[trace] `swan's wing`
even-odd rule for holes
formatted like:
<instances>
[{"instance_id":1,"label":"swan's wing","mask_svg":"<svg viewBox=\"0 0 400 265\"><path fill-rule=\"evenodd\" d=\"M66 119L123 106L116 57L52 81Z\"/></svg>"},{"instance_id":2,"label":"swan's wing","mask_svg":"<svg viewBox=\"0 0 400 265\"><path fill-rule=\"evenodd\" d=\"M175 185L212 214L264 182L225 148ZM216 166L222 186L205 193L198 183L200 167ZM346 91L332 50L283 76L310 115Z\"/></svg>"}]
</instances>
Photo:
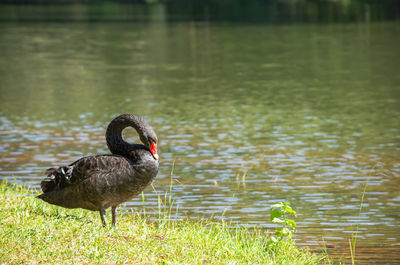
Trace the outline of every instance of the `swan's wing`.
<instances>
[{"instance_id":1,"label":"swan's wing","mask_svg":"<svg viewBox=\"0 0 400 265\"><path fill-rule=\"evenodd\" d=\"M131 167L129 160L121 156L115 155L99 155L95 156L85 157L76 161L69 166L73 168L71 174L70 182L74 184L78 183L88 178L95 176L99 174L107 174L111 172L121 171L122 169Z\"/></svg>"},{"instance_id":2,"label":"swan's wing","mask_svg":"<svg viewBox=\"0 0 400 265\"><path fill-rule=\"evenodd\" d=\"M47 178L41 182L41 188L44 193L58 189L62 189L68 186L75 185L89 178L94 178L100 175L107 175L112 172L120 171L131 167L130 161L121 156L115 155L98 155L96 156L92 156L84 157L74 162L68 166L51 168L46 171Z\"/></svg>"}]
</instances>

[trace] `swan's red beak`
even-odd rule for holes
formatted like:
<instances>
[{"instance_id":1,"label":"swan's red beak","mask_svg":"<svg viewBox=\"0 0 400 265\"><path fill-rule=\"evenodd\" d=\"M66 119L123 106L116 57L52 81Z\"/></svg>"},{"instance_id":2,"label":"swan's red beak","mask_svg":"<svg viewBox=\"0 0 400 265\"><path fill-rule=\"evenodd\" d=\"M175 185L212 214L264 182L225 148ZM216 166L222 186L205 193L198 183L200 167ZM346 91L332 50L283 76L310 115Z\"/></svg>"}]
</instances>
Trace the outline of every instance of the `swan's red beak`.
<instances>
[{"instance_id":1,"label":"swan's red beak","mask_svg":"<svg viewBox=\"0 0 400 265\"><path fill-rule=\"evenodd\" d=\"M150 151L152 154L154 158L154 159L158 160L159 159L159 155L157 153L157 144L153 142L152 143L150 147Z\"/></svg>"}]
</instances>

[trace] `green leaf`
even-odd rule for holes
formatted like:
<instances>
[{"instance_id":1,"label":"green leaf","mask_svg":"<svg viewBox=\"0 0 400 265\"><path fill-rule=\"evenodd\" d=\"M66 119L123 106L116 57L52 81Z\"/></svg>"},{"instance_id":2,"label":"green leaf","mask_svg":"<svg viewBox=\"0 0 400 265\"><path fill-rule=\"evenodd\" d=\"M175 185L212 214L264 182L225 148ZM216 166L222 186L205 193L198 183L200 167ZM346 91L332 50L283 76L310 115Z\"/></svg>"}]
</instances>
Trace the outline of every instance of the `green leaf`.
<instances>
[{"instance_id":1,"label":"green leaf","mask_svg":"<svg viewBox=\"0 0 400 265\"><path fill-rule=\"evenodd\" d=\"M285 225L287 225L294 229L295 229L297 225L295 221L290 219L285 219L284 222L285 220Z\"/></svg>"},{"instance_id":2,"label":"green leaf","mask_svg":"<svg viewBox=\"0 0 400 265\"><path fill-rule=\"evenodd\" d=\"M283 224L285 221L279 218L274 218L272 221L272 223L279 224Z\"/></svg>"},{"instance_id":3,"label":"green leaf","mask_svg":"<svg viewBox=\"0 0 400 265\"><path fill-rule=\"evenodd\" d=\"M281 209L271 209L271 213L270 216L271 222L274 218L278 218L282 216L282 214L280 210Z\"/></svg>"},{"instance_id":4,"label":"green leaf","mask_svg":"<svg viewBox=\"0 0 400 265\"><path fill-rule=\"evenodd\" d=\"M286 212L284 213L290 214L294 214L292 215L296 216L296 212L291 208L292 207L288 205L291 203L284 203L283 210Z\"/></svg>"},{"instance_id":5,"label":"green leaf","mask_svg":"<svg viewBox=\"0 0 400 265\"><path fill-rule=\"evenodd\" d=\"M282 234L283 228L276 228L275 231L275 235L278 236L282 236Z\"/></svg>"},{"instance_id":6,"label":"green leaf","mask_svg":"<svg viewBox=\"0 0 400 265\"><path fill-rule=\"evenodd\" d=\"M282 236L285 237L292 238L292 232L287 228L283 228L281 232Z\"/></svg>"},{"instance_id":7,"label":"green leaf","mask_svg":"<svg viewBox=\"0 0 400 265\"><path fill-rule=\"evenodd\" d=\"M285 205L281 202L280 202L278 203L277 203L273 205L270 206L271 210L274 208L281 208Z\"/></svg>"}]
</instances>

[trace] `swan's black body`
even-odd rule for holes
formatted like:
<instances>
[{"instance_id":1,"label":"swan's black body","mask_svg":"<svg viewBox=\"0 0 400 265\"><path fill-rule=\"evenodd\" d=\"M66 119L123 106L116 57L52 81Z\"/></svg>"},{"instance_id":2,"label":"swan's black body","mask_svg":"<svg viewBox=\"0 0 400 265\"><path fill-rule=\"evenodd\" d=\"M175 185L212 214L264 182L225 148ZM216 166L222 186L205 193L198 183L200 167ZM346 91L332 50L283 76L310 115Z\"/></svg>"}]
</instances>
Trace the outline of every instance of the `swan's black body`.
<instances>
[{"instance_id":1,"label":"swan's black body","mask_svg":"<svg viewBox=\"0 0 400 265\"><path fill-rule=\"evenodd\" d=\"M67 166L51 168L46 171L47 178L41 182L42 194L37 197L49 203L68 208L82 208L90 210L96 210L100 212L103 225L105 225L104 213L107 208L112 207L112 222L114 226L116 222L116 207L120 204L131 199L141 193L144 189L156 176L158 172L158 156L156 148L157 137L152 128L143 120L136 116L128 114L123 114L114 119L108 126L106 134L107 144L113 155L100 155L84 157ZM122 130L129 126L133 127L138 133L143 144L130 144L124 141L122 137Z\"/></svg>"}]
</instances>

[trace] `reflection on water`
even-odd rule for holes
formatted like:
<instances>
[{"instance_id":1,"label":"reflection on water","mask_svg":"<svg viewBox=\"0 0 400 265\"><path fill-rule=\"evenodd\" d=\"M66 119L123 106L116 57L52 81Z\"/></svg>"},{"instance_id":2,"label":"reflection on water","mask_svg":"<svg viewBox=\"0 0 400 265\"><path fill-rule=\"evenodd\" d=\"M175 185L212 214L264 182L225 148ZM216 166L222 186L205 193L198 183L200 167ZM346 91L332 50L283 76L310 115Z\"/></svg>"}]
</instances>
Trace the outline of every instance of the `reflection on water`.
<instances>
[{"instance_id":1,"label":"reflection on water","mask_svg":"<svg viewBox=\"0 0 400 265\"><path fill-rule=\"evenodd\" d=\"M323 240L334 253L338 246L348 250L348 240L359 223L360 260L371 260L371 252L382 246L395 250L400 238L399 147L400 131L400 75L400 40L399 27L397 23L328 25L277 26L155 22L130 24L95 23L47 24L0 24L0 79L0 173L2 178L14 179L37 188L45 169L53 165L69 163L82 156L107 152L104 136L106 125L118 113L131 113L144 116L154 128L160 139L161 170L154 186L160 195L169 190L170 176L180 181L174 184L172 192L179 209L177 217L209 217L230 219L233 223L272 229L269 219L269 206L278 201L290 201L299 214L297 237L299 244L319 246ZM147 212L157 212L157 194L150 187L145 191ZM142 208L142 201L138 198L126 203L126 207ZM362 212L359 216L361 194L366 183L368 183ZM124 136L132 141L136 139L132 130ZM389 262L400 261L392 250Z\"/></svg>"}]
</instances>

